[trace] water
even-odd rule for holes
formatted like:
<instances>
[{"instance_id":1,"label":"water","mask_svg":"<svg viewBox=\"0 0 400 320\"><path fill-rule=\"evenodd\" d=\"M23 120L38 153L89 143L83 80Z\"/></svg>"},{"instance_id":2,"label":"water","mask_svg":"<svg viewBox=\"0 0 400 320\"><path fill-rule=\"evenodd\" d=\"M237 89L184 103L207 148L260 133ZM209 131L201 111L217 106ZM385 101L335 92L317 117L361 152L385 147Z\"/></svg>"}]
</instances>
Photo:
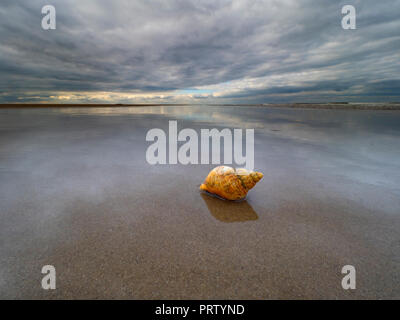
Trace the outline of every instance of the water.
<instances>
[{"instance_id":1,"label":"water","mask_svg":"<svg viewBox=\"0 0 400 320\"><path fill-rule=\"evenodd\" d=\"M0 297L5 298L267 298L399 298L400 228L400 112L394 111L289 109L255 107L163 106L157 107L0 109ZM150 143L145 141L147 130L161 128L168 132L168 120L178 120L178 129L193 128L198 132L202 128L255 128L255 169L264 173L264 177L241 203L230 203L200 193L197 188L214 165L148 165L144 154ZM52 263L57 268L57 290L51 294L40 289L41 266ZM341 266L353 264L358 274L357 291L350 293L341 289Z\"/></svg>"}]
</instances>

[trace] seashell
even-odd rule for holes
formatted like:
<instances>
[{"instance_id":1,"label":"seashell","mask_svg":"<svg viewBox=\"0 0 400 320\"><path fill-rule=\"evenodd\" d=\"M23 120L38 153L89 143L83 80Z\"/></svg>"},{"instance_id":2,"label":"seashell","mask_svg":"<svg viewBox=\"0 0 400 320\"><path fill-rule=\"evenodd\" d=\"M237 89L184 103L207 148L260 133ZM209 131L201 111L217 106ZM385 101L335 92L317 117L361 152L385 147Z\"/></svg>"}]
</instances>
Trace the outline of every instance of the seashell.
<instances>
[{"instance_id":1,"label":"seashell","mask_svg":"<svg viewBox=\"0 0 400 320\"><path fill-rule=\"evenodd\" d=\"M239 200L245 198L249 190L253 188L256 184L259 181L263 178L263 174L259 172L255 172L244 169L236 169L226 166L220 166L215 168L209 173L204 182L200 187L200 190L206 191L228 200Z\"/></svg>"}]
</instances>

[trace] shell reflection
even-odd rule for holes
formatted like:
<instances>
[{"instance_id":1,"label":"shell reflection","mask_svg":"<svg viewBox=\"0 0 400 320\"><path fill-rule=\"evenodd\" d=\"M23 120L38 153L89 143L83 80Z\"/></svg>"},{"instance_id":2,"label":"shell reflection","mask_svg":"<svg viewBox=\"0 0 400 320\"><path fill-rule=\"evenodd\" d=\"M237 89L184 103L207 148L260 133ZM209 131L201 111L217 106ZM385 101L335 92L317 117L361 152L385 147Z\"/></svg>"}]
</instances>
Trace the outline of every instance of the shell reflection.
<instances>
[{"instance_id":1,"label":"shell reflection","mask_svg":"<svg viewBox=\"0 0 400 320\"><path fill-rule=\"evenodd\" d=\"M214 196L210 194L205 193L201 193L201 196L206 204L209 211L213 217L222 222L230 223L235 222L239 222L254 221L258 219L258 215L249 203L245 200L238 202L226 201L219 199Z\"/></svg>"}]
</instances>

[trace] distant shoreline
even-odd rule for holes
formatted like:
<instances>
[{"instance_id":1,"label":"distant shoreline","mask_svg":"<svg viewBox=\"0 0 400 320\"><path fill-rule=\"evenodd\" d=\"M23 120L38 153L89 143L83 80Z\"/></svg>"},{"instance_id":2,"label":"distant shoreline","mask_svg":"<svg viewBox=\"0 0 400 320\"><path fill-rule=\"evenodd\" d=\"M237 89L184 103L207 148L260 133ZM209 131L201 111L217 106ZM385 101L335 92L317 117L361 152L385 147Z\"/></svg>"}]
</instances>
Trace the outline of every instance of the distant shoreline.
<instances>
[{"instance_id":1,"label":"distant shoreline","mask_svg":"<svg viewBox=\"0 0 400 320\"><path fill-rule=\"evenodd\" d=\"M400 102L374 103L362 103L340 102L336 102L334 103L279 103L257 104L49 104L46 103L42 104L0 104L0 109L15 108L79 108L106 107L110 108L115 107L143 107L166 106L199 106L203 105L212 106L225 106L258 107L286 108L293 109L315 109L362 110L400 110Z\"/></svg>"}]
</instances>

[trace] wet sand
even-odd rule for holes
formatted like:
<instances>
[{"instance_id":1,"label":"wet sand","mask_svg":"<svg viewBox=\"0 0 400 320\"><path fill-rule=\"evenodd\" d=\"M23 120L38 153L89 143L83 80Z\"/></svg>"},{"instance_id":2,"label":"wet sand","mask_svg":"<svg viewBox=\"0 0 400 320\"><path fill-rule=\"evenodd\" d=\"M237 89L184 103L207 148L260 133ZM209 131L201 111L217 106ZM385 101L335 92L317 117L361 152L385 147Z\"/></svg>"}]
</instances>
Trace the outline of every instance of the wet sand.
<instances>
[{"instance_id":1,"label":"wet sand","mask_svg":"<svg viewBox=\"0 0 400 320\"><path fill-rule=\"evenodd\" d=\"M146 107L58 108L0 108L0 299L79 299L83 298L158 299L400 299L400 113L396 111L295 109L255 107L181 106L150 106ZM168 120L178 120L178 128L255 128L255 168L264 173L264 178L250 193L246 201L239 203L226 202L200 193L197 188L214 165L149 165L145 159L147 130L154 128L168 129ZM48 264L55 265L57 273L57 289L52 291L41 290L41 267ZM345 291L341 286L341 267L354 264L357 272L357 289Z\"/></svg>"}]
</instances>

